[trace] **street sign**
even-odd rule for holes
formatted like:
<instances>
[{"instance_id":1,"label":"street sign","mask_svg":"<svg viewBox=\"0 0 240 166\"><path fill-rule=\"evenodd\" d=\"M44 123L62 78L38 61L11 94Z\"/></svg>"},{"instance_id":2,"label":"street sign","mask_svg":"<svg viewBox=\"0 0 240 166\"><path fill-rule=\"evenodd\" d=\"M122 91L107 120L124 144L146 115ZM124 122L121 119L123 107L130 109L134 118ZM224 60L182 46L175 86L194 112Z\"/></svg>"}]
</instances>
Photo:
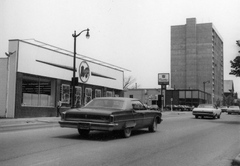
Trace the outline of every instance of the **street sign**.
<instances>
[{"instance_id":1,"label":"street sign","mask_svg":"<svg viewBox=\"0 0 240 166\"><path fill-rule=\"evenodd\" d=\"M158 73L158 85L169 85L169 73Z\"/></svg>"}]
</instances>

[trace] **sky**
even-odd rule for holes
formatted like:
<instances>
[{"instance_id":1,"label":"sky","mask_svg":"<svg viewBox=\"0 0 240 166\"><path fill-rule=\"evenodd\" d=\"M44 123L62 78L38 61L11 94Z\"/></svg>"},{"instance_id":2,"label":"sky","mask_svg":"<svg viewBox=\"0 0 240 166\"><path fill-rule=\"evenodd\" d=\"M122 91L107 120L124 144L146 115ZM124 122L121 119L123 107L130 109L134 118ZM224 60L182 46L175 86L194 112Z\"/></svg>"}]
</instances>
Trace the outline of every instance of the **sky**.
<instances>
[{"instance_id":1,"label":"sky","mask_svg":"<svg viewBox=\"0 0 240 166\"><path fill-rule=\"evenodd\" d=\"M90 30L90 38L87 40L83 34L77 38L77 53L109 63L130 70L123 73L125 77L131 76L136 79L136 82L139 88L161 88L157 81L158 73L170 73L170 30L172 25L185 25L187 18L196 18L197 23L213 23L223 40L224 46L224 80L233 80L235 91L240 95L240 78L233 75L228 75L231 69L230 60L233 60L239 53L240 48L237 47L236 40L240 40L240 14L239 10L240 4L240 0L0 0L0 57L6 57L4 53L8 51L8 40L13 39L33 39L71 51L73 51L73 39L72 35L76 29L77 34L88 27Z\"/></svg>"}]
</instances>

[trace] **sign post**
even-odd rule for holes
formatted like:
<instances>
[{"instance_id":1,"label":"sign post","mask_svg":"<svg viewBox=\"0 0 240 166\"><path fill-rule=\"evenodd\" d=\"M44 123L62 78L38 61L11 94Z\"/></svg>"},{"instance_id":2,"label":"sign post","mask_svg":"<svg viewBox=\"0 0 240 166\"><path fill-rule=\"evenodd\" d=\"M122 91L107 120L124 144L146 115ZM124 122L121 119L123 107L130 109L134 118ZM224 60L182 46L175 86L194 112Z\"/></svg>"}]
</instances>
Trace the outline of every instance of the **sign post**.
<instances>
[{"instance_id":1,"label":"sign post","mask_svg":"<svg viewBox=\"0 0 240 166\"><path fill-rule=\"evenodd\" d=\"M169 73L159 73L158 76L158 85L161 85L161 96L162 94L161 101L162 99L161 104L161 108L163 112L163 108L165 105L165 100L166 86L169 85Z\"/></svg>"}]
</instances>

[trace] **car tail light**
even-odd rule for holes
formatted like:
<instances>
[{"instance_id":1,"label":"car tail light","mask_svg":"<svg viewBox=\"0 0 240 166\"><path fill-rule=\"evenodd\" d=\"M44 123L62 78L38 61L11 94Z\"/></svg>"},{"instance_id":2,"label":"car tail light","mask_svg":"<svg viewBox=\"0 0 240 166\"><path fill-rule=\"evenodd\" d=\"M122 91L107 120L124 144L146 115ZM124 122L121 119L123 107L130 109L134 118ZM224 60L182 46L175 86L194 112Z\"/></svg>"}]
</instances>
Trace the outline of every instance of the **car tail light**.
<instances>
[{"instance_id":1,"label":"car tail light","mask_svg":"<svg viewBox=\"0 0 240 166\"><path fill-rule=\"evenodd\" d=\"M66 112L62 112L61 115L61 120L64 120L65 118L65 116Z\"/></svg>"},{"instance_id":2,"label":"car tail light","mask_svg":"<svg viewBox=\"0 0 240 166\"><path fill-rule=\"evenodd\" d=\"M114 115L110 115L110 123L113 123L114 121Z\"/></svg>"}]
</instances>

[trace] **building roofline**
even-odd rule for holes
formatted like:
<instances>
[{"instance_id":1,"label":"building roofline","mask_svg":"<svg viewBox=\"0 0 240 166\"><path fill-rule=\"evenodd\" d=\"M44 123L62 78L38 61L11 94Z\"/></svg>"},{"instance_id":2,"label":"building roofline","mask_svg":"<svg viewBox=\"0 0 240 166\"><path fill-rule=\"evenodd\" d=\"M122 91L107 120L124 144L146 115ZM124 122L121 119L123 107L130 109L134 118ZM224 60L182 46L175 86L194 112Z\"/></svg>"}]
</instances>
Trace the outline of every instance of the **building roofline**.
<instances>
[{"instance_id":1,"label":"building roofline","mask_svg":"<svg viewBox=\"0 0 240 166\"><path fill-rule=\"evenodd\" d=\"M75 55L73 55L74 53L70 51L63 49L59 47L54 46L40 41L33 39L11 39L8 41L18 41L33 45L39 47L46 49L63 54L69 56L73 57ZM113 69L121 71L127 71L132 72L129 70L112 64L95 59L81 54L76 53L76 58L80 59L93 63L103 66Z\"/></svg>"}]
</instances>

